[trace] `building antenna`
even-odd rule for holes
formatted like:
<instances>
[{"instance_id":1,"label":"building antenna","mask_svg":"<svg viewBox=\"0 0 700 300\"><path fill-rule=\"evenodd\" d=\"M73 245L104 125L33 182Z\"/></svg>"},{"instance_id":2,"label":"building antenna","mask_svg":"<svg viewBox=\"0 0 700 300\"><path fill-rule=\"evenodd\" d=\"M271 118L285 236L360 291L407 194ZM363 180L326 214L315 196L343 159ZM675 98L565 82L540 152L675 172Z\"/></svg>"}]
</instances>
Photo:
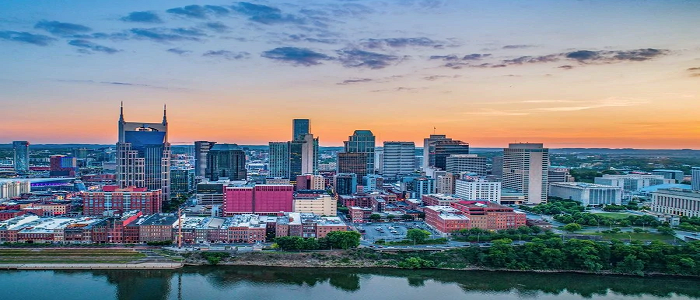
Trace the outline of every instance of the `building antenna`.
<instances>
[{"instance_id":1,"label":"building antenna","mask_svg":"<svg viewBox=\"0 0 700 300\"><path fill-rule=\"evenodd\" d=\"M434 133L433 133L435 136L436 132L436 128L434 125Z\"/></svg>"}]
</instances>

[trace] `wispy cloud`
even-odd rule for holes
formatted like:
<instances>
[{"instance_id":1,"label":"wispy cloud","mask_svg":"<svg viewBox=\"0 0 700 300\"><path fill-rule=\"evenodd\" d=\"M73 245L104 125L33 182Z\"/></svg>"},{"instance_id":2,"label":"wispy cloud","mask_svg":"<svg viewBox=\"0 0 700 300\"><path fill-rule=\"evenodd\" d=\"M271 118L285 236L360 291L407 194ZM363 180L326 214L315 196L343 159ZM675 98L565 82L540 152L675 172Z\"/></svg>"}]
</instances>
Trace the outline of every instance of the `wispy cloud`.
<instances>
[{"instance_id":1,"label":"wispy cloud","mask_svg":"<svg viewBox=\"0 0 700 300\"><path fill-rule=\"evenodd\" d=\"M34 34L26 32L8 31L0 31L0 39L15 42L31 44L41 46L47 46L51 43L57 39L44 35Z\"/></svg>"},{"instance_id":2,"label":"wispy cloud","mask_svg":"<svg viewBox=\"0 0 700 300\"><path fill-rule=\"evenodd\" d=\"M109 54L113 54L119 52L117 49L101 45L85 40L72 40L68 42L69 45L74 46L80 48L78 51L82 53L91 54L96 52L100 52Z\"/></svg>"},{"instance_id":3,"label":"wispy cloud","mask_svg":"<svg viewBox=\"0 0 700 300\"><path fill-rule=\"evenodd\" d=\"M122 21L128 22L151 23L161 23L163 22L157 14L152 12L144 11L140 11L136 12L133 12L128 15L119 19Z\"/></svg>"},{"instance_id":4,"label":"wispy cloud","mask_svg":"<svg viewBox=\"0 0 700 300\"><path fill-rule=\"evenodd\" d=\"M197 5L188 5L188 6L169 9L165 11L168 13L185 17L201 19L207 19L207 10L203 6Z\"/></svg>"},{"instance_id":5,"label":"wispy cloud","mask_svg":"<svg viewBox=\"0 0 700 300\"><path fill-rule=\"evenodd\" d=\"M44 30L54 35L61 36L69 36L73 35L86 33L92 31L92 29L86 26L77 24L70 23L66 23L55 21L50 21L42 20L35 25L34 28Z\"/></svg>"},{"instance_id":6,"label":"wispy cloud","mask_svg":"<svg viewBox=\"0 0 700 300\"><path fill-rule=\"evenodd\" d=\"M181 55L185 55L191 53L192 53L192 51L180 49L181 48L169 48L171 49L167 49L166 51L171 53Z\"/></svg>"},{"instance_id":7,"label":"wispy cloud","mask_svg":"<svg viewBox=\"0 0 700 300\"><path fill-rule=\"evenodd\" d=\"M611 97L609 98L592 101L576 101L558 100L556 101L561 101L556 103L581 103L578 105L565 106L536 108L532 110L542 111L553 112L558 112L577 111L595 109L601 108L618 107L625 107L634 106L647 103L649 102L645 100ZM556 102L546 102L549 103L554 103Z\"/></svg>"},{"instance_id":8,"label":"wispy cloud","mask_svg":"<svg viewBox=\"0 0 700 300\"><path fill-rule=\"evenodd\" d=\"M529 112L521 111L515 111L488 109L478 109L480 110L464 112L461 114L468 115L472 115L493 116L522 116L531 114Z\"/></svg>"},{"instance_id":9,"label":"wispy cloud","mask_svg":"<svg viewBox=\"0 0 700 300\"><path fill-rule=\"evenodd\" d=\"M229 60L236 60L245 59L250 57L250 53L246 52L234 52L226 50L217 50L215 51L208 51L203 54L203 56L208 57L216 57L223 58Z\"/></svg>"},{"instance_id":10,"label":"wispy cloud","mask_svg":"<svg viewBox=\"0 0 700 300\"><path fill-rule=\"evenodd\" d=\"M282 24L286 23L297 24L303 24L307 22L303 18L290 14L283 14L279 8L259 4L255 4L247 2L239 2L232 6L232 10L237 13L248 16L248 19L251 21L269 25L274 24Z\"/></svg>"},{"instance_id":11,"label":"wispy cloud","mask_svg":"<svg viewBox=\"0 0 700 300\"><path fill-rule=\"evenodd\" d=\"M362 78L360 79L351 79L345 80L342 82L336 84L339 85L347 85L352 84L363 83L372 82L373 80L374 79L366 78Z\"/></svg>"},{"instance_id":12,"label":"wispy cloud","mask_svg":"<svg viewBox=\"0 0 700 300\"><path fill-rule=\"evenodd\" d=\"M290 63L295 65L306 66L320 65L324 61L334 60L334 58L307 48L289 47L279 47L262 53L261 56L266 58Z\"/></svg>"},{"instance_id":13,"label":"wispy cloud","mask_svg":"<svg viewBox=\"0 0 700 300\"><path fill-rule=\"evenodd\" d=\"M360 45L366 48L371 49L401 48L410 47L429 47L434 48L443 46L444 42L438 42L426 37L416 37L412 38L390 38L374 39L372 38L361 41Z\"/></svg>"},{"instance_id":14,"label":"wispy cloud","mask_svg":"<svg viewBox=\"0 0 700 300\"><path fill-rule=\"evenodd\" d=\"M536 47L535 45L517 44L513 45L506 45L501 48L503 49L523 49Z\"/></svg>"},{"instance_id":15,"label":"wispy cloud","mask_svg":"<svg viewBox=\"0 0 700 300\"><path fill-rule=\"evenodd\" d=\"M192 36L192 33L197 33L194 31L187 33L186 29L180 30L176 29L158 28L152 28L148 29L140 28L134 28L129 31L138 39L145 39L160 42L167 42L188 40L193 41L200 41L197 35Z\"/></svg>"},{"instance_id":16,"label":"wispy cloud","mask_svg":"<svg viewBox=\"0 0 700 300\"><path fill-rule=\"evenodd\" d=\"M349 49L338 50L339 59L343 66L350 68L360 68L381 69L386 67L393 63L399 63L401 58L397 56L355 49Z\"/></svg>"}]
</instances>

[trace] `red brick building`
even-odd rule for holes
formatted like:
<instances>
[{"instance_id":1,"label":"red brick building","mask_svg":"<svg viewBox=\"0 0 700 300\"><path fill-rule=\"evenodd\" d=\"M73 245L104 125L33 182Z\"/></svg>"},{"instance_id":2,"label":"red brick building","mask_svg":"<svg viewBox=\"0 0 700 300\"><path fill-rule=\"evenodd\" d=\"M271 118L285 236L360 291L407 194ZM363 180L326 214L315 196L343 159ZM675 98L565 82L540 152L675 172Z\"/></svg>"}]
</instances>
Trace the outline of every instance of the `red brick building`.
<instances>
[{"instance_id":1,"label":"red brick building","mask_svg":"<svg viewBox=\"0 0 700 300\"><path fill-rule=\"evenodd\" d=\"M425 223L443 233L451 233L458 230L471 228L470 225L470 219L460 211L449 206L427 206L424 208L425 218Z\"/></svg>"},{"instance_id":2,"label":"red brick building","mask_svg":"<svg viewBox=\"0 0 700 300\"><path fill-rule=\"evenodd\" d=\"M21 215L23 215L27 212L20 210L4 210L0 211L0 221L4 221Z\"/></svg>"},{"instance_id":3,"label":"red brick building","mask_svg":"<svg viewBox=\"0 0 700 300\"><path fill-rule=\"evenodd\" d=\"M118 214L128 211L134 210L138 210L146 214L153 214L161 212L163 198L161 190L149 191L144 188L129 187L122 189L112 186L105 186L102 192L86 192L82 193L84 205L83 210L84 215L93 215L91 216L102 215L106 211L113 211Z\"/></svg>"},{"instance_id":4,"label":"red brick building","mask_svg":"<svg viewBox=\"0 0 700 300\"><path fill-rule=\"evenodd\" d=\"M526 214L515 212L513 208L512 208L488 201L461 201L457 203L452 203L452 207L460 211L465 215L469 217L471 224L470 229L474 227L487 230L498 230L516 228L523 226L526 226Z\"/></svg>"},{"instance_id":5,"label":"red brick building","mask_svg":"<svg viewBox=\"0 0 700 300\"><path fill-rule=\"evenodd\" d=\"M349 208L349 213L351 220L351 222L356 223L363 223L367 221L372 213L372 209L370 208L364 207L352 206L347 208Z\"/></svg>"}]
</instances>

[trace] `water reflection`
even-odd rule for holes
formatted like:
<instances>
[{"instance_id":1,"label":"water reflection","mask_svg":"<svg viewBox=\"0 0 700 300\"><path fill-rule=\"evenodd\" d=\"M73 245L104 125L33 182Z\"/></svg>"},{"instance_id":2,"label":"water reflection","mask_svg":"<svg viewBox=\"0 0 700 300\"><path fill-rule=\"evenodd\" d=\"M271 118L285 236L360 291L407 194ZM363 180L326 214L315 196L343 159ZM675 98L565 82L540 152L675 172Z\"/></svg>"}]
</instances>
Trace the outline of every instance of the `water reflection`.
<instances>
[{"instance_id":1,"label":"water reflection","mask_svg":"<svg viewBox=\"0 0 700 300\"><path fill-rule=\"evenodd\" d=\"M587 298L614 294L618 296L653 296L661 298L669 298L675 295L693 298L700 298L700 279L662 277L656 278L646 278L615 276L601 276L574 274L544 274L524 273L428 270L413 271L393 269L303 269L251 267L195 267L172 271L90 271L93 276L106 278L107 282L117 286L117 299L177 299L183 288L190 289L233 291L242 286L251 286L255 288L270 288L283 286L316 287L327 284L338 290L347 293L357 293L362 287L361 283L384 284L387 290L407 288L403 286L395 286L395 282L384 278L404 278L408 287L419 288L426 286L427 282L433 281L445 284L455 284L467 293L497 294L514 293L523 298L536 298L542 294L557 295L572 294ZM209 286L186 284L198 277L202 277ZM85 271L56 271L55 274L68 274Z\"/></svg>"}]
</instances>

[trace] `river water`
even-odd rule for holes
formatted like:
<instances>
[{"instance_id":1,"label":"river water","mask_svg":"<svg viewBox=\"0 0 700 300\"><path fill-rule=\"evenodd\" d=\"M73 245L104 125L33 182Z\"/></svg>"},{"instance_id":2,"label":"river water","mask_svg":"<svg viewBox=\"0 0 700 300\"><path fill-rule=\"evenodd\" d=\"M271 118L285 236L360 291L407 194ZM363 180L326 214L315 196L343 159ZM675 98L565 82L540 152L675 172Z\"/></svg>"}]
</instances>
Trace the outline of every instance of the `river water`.
<instances>
[{"instance_id":1,"label":"river water","mask_svg":"<svg viewBox=\"0 0 700 300\"><path fill-rule=\"evenodd\" d=\"M468 271L373 269L304 269L220 266L216 267L189 267L179 270L135 271L118 270L70 271L0 271L0 300L17 299L37 300L62 299L254 299L258 300L277 299L307 299L311 300L372 299L525 299L700 299L700 280L668 277L650 278L569 274L547 274Z\"/></svg>"}]
</instances>

